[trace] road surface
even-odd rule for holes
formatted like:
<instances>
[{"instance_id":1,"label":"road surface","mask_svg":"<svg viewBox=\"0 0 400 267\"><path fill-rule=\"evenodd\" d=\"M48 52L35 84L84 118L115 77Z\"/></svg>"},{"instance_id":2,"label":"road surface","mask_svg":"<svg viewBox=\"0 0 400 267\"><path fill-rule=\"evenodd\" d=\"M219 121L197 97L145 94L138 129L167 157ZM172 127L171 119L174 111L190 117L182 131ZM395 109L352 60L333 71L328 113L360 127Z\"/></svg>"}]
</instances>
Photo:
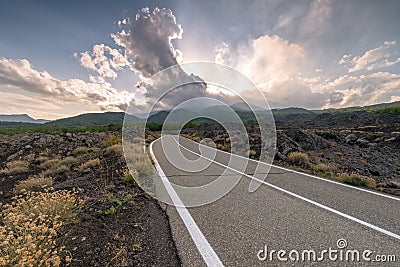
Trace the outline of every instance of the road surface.
<instances>
[{"instance_id":1,"label":"road surface","mask_svg":"<svg viewBox=\"0 0 400 267\"><path fill-rule=\"evenodd\" d=\"M256 162L237 157L234 159L247 163L247 169L243 172L236 170L234 166L226 167L229 163L230 154L215 150L216 157L201 156L200 144L175 136L163 136L164 148L160 139L153 142L149 148L160 176L164 176L163 189L178 206L184 206L189 197L177 194L171 184L187 186L200 186L215 180L223 173L235 179L241 178L238 183L228 194L216 201L209 204L196 207L176 207L169 204L166 208L175 241L183 266L369 266L400 266L400 199L395 197L338 183L274 166L261 186L254 193L249 193L249 182L258 175L254 174ZM184 171L174 163L180 160L193 160L193 164L203 164L208 161L207 167L197 172Z\"/></svg>"}]
</instances>

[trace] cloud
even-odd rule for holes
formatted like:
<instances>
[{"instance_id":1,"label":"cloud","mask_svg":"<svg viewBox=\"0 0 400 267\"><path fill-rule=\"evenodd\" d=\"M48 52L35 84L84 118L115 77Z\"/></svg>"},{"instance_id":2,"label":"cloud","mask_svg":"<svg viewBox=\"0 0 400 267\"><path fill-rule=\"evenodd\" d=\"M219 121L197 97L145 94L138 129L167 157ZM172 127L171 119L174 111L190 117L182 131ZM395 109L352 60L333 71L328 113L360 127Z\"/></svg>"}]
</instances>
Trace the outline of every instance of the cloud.
<instances>
[{"instance_id":1,"label":"cloud","mask_svg":"<svg viewBox=\"0 0 400 267\"><path fill-rule=\"evenodd\" d=\"M55 110L59 109L59 107L53 103L49 101L46 101L18 94L3 92L1 92L1 94L0 103L4 105L10 105L11 102L13 106L36 108L48 110Z\"/></svg>"},{"instance_id":2,"label":"cloud","mask_svg":"<svg viewBox=\"0 0 400 267\"><path fill-rule=\"evenodd\" d=\"M300 26L300 32L304 34L314 34L312 35L319 34L324 29L324 25L327 19L331 16L332 10L331 4L331 0L315 0L311 2L309 10Z\"/></svg>"},{"instance_id":3,"label":"cloud","mask_svg":"<svg viewBox=\"0 0 400 267\"><path fill-rule=\"evenodd\" d=\"M118 91L108 83L89 83L79 79L58 80L45 71L41 72L33 68L29 61L25 59L14 59L0 58L0 85L6 86L11 88L15 88L38 94L47 99L55 99L60 101L75 102L73 101L86 102L97 105L101 108L112 109L123 109L128 104L134 101L135 95L126 91L122 92Z\"/></svg>"},{"instance_id":4,"label":"cloud","mask_svg":"<svg viewBox=\"0 0 400 267\"><path fill-rule=\"evenodd\" d=\"M156 7L151 13L148 7L141 9L134 18L125 18L117 23L121 30L111 35L115 43L121 49L115 49L103 44L94 45L91 52L85 52L74 55L79 59L82 66L97 73L99 76L89 75L90 82L104 86L109 86L105 79L118 77L117 71L127 67L134 72L138 74L141 81L133 88L135 96L141 100L134 102L124 101L124 97L132 98L128 93L116 95L111 99L118 99L114 104L108 98L106 102L115 105L122 102L125 106L132 105L128 111L134 112L140 109L142 113L150 108L159 100L158 106L164 109L169 109L186 100L195 97L207 95L207 87L202 79L193 75L189 75L177 64L183 62L183 53L172 45L172 40L181 39L183 32L181 25L177 24L176 19L171 10L165 8L161 9ZM174 93L168 94L159 99L164 93L166 88L170 89L183 82L191 84L174 89ZM154 75L172 66L176 66L171 71L167 71L154 78ZM108 105L102 106L109 109Z\"/></svg>"},{"instance_id":5,"label":"cloud","mask_svg":"<svg viewBox=\"0 0 400 267\"><path fill-rule=\"evenodd\" d=\"M224 43L216 48L215 58L216 62L228 65L237 69L247 76L257 84L263 84L273 80L283 80L289 77L294 76L304 68L306 64L305 59L305 50L298 44L289 42L276 35L270 36L268 34L252 40L248 43L244 45L239 45L237 48L231 49L228 44Z\"/></svg>"},{"instance_id":6,"label":"cloud","mask_svg":"<svg viewBox=\"0 0 400 267\"><path fill-rule=\"evenodd\" d=\"M203 79L193 74L189 75L183 71L180 65L176 65L172 68L168 68L163 71L158 73L150 78L142 81L138 87L142 93L142 97L144 102L143 109L149 111L155 103L157 109L170 109L185 101L193 98L206 96L208 93L206 84Z\"/></svg>"},{"instance_id":7,"label":"cloud","mask_svg":"<svg viewBox=\"0 0 400 267\"><path fill-rule=\"evenodd\" d=\"M119 50L111 48L103 44L98 44L93 46L92 53L84 52L80 54L80 62L82 66L90 70L97 72L101 77L110 78L116 78L117 76L116 70L120 70L129 65L129 61L121 54Z\"/></svg>"},{"instance_id":8,"label":"cloud","mask_svg":"<svg viewBox=\"0 0 400 267\"><path fill-rule=\"evenodd\" d=\"M344 55L338 63L344 65L348 68L348 72L350 73L362 70L369 70L369 71L377 69L391 66L400 62L400 57L390 62L390 58L393 54L391 50L396 44L396 41L385 41L382 45L374 49L369 50L365 52L362 56Z\"/></svg>"},{"instance_id":9,"label":"cloud","mask_svg":"<svg viewBox=\"0 0 400 267\"><path fill-rule=\"evenodd\" d=\"M330 92L329 102L328 106L335 106L339 104L343 101L344 95L344 93L336 91L332 91L334 92Z\"/></svg>"},{"instance_id":10,"label":"cloud","mask_svg":"<svg viewBox=\"0 0 400 267\"><path fill-rule=\"evenodd\" d=\"M151 13L148 7L141 9L136 15L134 19L126 18L118 23L123 29L119 32L111 35L117 45L123 47L125 57L129 62L131 70L139 74L142 81L136 86L142 100L142 109L149 109L158 101L157 107L164 109L170 109L182 102L195 97L205 96L207 93L207 88L203 80L199 77L193 75L189 75L177 64L183 61L183 53L172 45L172 40L181 39L183 32L181 25L177 24L176 19L171 10L165 8L161 9L156 7ZM172 92L165 95L160 99L166 90L173 89L175 86L184 83L188 84L175 88ZM158 73L163 70L167 70L164 73Z\"/></svg>"},{"instance_id":11,"label":"cloud","mask_svg":"<svg viewBox=\"0 0 400 267\"><path fill-rule=\"evenodd\" d=\"M387 72L376 72L369 74L356 76L350 75L343 75L326 84L327 88L334 88L339 97L334 101L328 104L326 107L363 106L378 103L395 101L392 99L397 99L400 95L400 75Z\"/></svg>"},{"instance_id":12,"label":"cloud","mask_svg":"<svg viewBox=\"0 0 400 267\"><path fill-rule=\"evenodd\" d=\"M265 95L272 105L276 107L297 107L314 108L318 108L325 103L327 97L322 94L312 91L309 85L305 83L298 79L286 79L288 80L276 82L272 84L268 90L263 90L265 91Z\"/></svg>"},{"instance_id":13,"label":"cloud","mask_svg":"<svg viewBox=\"0 0 400 267\"><path fill-rule=\"evenodd\" d=\"M275 81L268 84L268 86L261 89L271 108L298 107L313 109L319 108L325 105L328 100L327 99L328 95L312 91L310 84L305 82L300 79L294 78L289 78L285 80ZM252 90L247 90L243 92L247 99L250 99L250 103L254 105L263 105L263 100Z\"/></svg>"},{"instance_id":14,"label":"cloud","mask_svg":"<svg viewBox=\"0 0 400 267\"><path fill-rule=\"evenodd\" d=\"M230 49L228 44L224 42L216 46L215 51L214 61L219 64L226 64L231 63L231 55L229 55Z\"/></svg>"},{"instance_id":15,"label":"cloud","mask_svg":"<svg viewBox=\"0 0 400 267\"><path fill-rule=\"evenodd\" d=\"M306 50L298 44L287 41L278 36L262 36L251 41L246 45L242 45L232 49L226 42L215 48L215 61L219 63L225 63L239 70L253 80L264 93L272 107L284 107L293 106L309 108L319 108L342 107L358 105L366 105L383 102L389 102L397 99L400 94L400 75L387 72L379 72L356 75L345 74L334 77L323 77L320 69L313 68L306 60ZM351 63L350 70L357 68L373 70L378 67L393 65L394 61L387 60L390 55L388 49L395 45L395 42L386 42L381 47L368 51L362 57L344 56L340 64ZM251 96L251 91L245 93Z\"/></svg>"},{"instance_id":16,"label":"cloud","mask_svg":"<svg viewBox=\"0 0 400 267\"><path fill-rule=\"evenodd\" d=\"M177 49L175 49L171 41L175 39L181 39L183 32L181 25L177 23L175 17L170 9L163 8L161 9L156 7L151 13L149 8L144 8L139 11L134 19L125 19L118 24L124 28L119 32L111 35L117 45L125 48L125 56L129 59L131 69L137 72L143 77L147 78L164 69L177 64L178 60L182 60L183 53Z\"/></svg>"},{"instance_id":17,"label":"cloud","mask_svg":"<svg viewBox=\"0 0 400 267\"><path fill-rule=\"evenodd\" d=\"M215 62L229 65L240 71L251 79L264 93L272 107L279 107L292 106L312 108L316 108L325 105L325 99L320 93L312 91L308 83L303 80L300 73L310 69L306 60L305 51L302 46L296 43L290 42L276 35L271 36L265 35L250 41L248 44L239 46L235 49L231 49L226 42L216 47L215 54ZM251 98L252 92L244 92ZM257 99L253 99L253 104L257 104Z\"/></svg>"}]
</instances>

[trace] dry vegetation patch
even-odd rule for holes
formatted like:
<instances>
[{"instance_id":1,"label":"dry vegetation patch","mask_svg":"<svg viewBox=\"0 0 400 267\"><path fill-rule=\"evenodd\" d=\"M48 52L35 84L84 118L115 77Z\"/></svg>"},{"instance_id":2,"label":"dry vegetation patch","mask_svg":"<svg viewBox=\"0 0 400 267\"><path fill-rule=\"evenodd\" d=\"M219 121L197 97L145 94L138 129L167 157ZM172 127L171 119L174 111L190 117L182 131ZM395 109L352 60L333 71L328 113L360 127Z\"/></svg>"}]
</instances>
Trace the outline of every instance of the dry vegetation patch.
<instances>
[{"instance_id":1,"label":"dry vegetation patch","mask_svg":"<svg viewBox=\"0 0 400 267\"><path fill-rule=\"evenodd\" d=\"M75 166L79 164L80 162L80 160L74 157L70 156L67 157L61 160L58 164L60 166L64 165L65 166Z\"/></svg>"},{"instance_id":2,"label":"dry vegetation patch","mask_svg":"<svg viewBox=\"0 0 400 267\"><path fill-rule=\"evenodd\" d=\"M95 158L95 159L90 160L84 163L79 167L81 171L85 170L86 169L95 167L100 166L100 160L99 158Z\"/></svg>"},{"instance_id":3,"label":"dry vegetation patch","mask_svg":"<svg viewBox=\"0 0 400 267\"><path fill-rule=\"evenodd\" d=\"M373 189L374 187L375 189L377 185L375 180L373 178L355 173L347 174L349 173L342 173L337 176L338 179L344 183L356 186L361 186Z\"/></svg>"},{"instance_id":4,"label":"dry vegetation patch","mask_svg":"<svg viewBox=\"0 0 400 267\"><path fill-rule=\"evenodd\" d=\"M109 147L108 146L105 152L105 155L109 156L112 155L122 155L123 153L123 148L121 144L115 144L113 145Z\"/></svg>"},{"instance_id":5,"label":"dry vegetation patch","mask_svg":"<svg viewBox=\"0 0 400 267\"><path fill-rule=\"evenodd\" d=\"M39 166L40 169L45 170L56 167L59 164L60 160L60 159L55 158L57 159L43 159L43 161Z\"/></svg>"},{"instance_id":6,"label":"dry vegetation patch","mask_svg":"<svg viewBox=\"0 0 400 267\"><path fill-rule=\"evenodd\" d=\"M295 165L305 167L309 166L310 162L310 160L307 154L300 152L296 151L288 154L288 158L287 156L289 162Z\"/></svg>"},{"instance_id":7,"label":"dry vegetation patch","mask_svg":"<svg viewBox=\"0 0 400 267\"><path fill-rule=\"evenodd\" d=\"M71 152L75 155L80 155L84 154L88 152L88 148L85 146L80 146L78 147L77 147Z\"/></svg>"},{"instance_id":8,"label":"dry vegetation patch","mask_svg":"<svg viewBox=\"0 0 400 267\"><path fill-rule=\"evenodd\" d=\"M103 144L107 147L114 146L112 145L122 144L122 135L118 134L110 134L103 142Z\"/></svg>"},{"instance_id":9,"label":"dry vegetation patch","mask_svg":"<svg viewBox=\"0 0 400 267\"><path fill-rule=\"evenodd\" d=\"M55 191L46 190L43 192L26 192L13 198L13 201L9 204L1 205L1 214L2 224L0 227L0 266L24 266L28 267L45 266L59 266L61 261L60 254L64 248L56 248L55 239L60 228L65 225L74 222L81 206L82 202L74 192L65 190Z\"/></svg>"},{"instance_id":10,"label":"dry vegetation patch","mask_svg":"<svg viewBox=\"0 0 400 267\"><path fill-rule=\"evenodd\" d=\"M51 177L47 177L41 176L43 177L32 177L25 180L20 181L16 184L14 188L14 192L17 194L21 194L25 191L39 191L45 188L48 188L52 186L53 181Z\"/></svg>"},{"instance_id":11,"label":"dry vegetation patch","mask_svg":"<svg viewBox=\"0 0 400 267\"><path fill-rule=\"evenodd\" d=\"M7 174L18 174L22 173L29 172L29 162L21 160L15 160L17 161L12 161L7 163L5 169L0 170L0 173Z\"/></svg>"}]
</instances>

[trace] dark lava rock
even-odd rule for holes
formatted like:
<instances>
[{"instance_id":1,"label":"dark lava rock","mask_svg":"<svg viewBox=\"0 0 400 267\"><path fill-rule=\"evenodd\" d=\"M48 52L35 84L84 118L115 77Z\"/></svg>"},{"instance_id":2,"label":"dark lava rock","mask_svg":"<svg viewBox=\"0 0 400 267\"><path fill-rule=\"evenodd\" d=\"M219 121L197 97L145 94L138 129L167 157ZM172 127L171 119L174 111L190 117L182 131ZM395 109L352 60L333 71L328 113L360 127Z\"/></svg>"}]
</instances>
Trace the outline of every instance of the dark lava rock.
<instances>
[{"instance_id":1,"label":"dark lava rock","mask_svg":"<svg viewBox=\"0 0 400 267\"><path fill-rule=\"evenodd\" d=\"M359 138L358 137L357 142L360 146L367 146L369 143L369 141L363 138Z\"/></svg>"},{"instance_id":2,"label":"dark lava rock","mask_svg":"<svg viewBox=\"0 0 400 267\"><path fill-rule=\"evenodd\" d=\"M358 139L357 135L353 134L350 134L346 136L345 139L346 143L355 143Z\"/></svg>"}]
</instances>

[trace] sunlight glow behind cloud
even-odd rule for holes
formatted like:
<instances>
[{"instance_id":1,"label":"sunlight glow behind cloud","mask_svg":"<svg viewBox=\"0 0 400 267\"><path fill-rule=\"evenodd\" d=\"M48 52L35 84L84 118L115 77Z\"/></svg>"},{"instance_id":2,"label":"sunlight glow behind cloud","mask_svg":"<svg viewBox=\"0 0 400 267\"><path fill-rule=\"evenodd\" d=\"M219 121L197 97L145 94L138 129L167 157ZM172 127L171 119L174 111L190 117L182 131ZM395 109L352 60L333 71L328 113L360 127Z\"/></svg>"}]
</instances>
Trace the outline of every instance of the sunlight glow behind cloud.
<instances>
[{"instance_id":1,"label":"sunlight glow behind cloud","mask_svg":"<svg viewBox=\"0 0 400 267\"><path fill-rule=\"evenodd\" d=\"M57 107L62 107L62 114L66 114L64 108L68 105L77 112L87 111L86 106L92 110L124 110L127 105L136 104L139 111L152 101L157 89L146 84L146 79L161 70L188 60L212 60L236 68L256 83L265 93L273 107L296 106L310 108L344 107L351 105L364 105L398 100L400 93L399 77L398 20L392 5L360 2L356 1L340 5L330 0L307 0L303 3L283 0L274 2L252 0L245 4L239 1L203 2L181 3L177 5L161 4L169 8L147 7L143 8L135 2L133 10L140 10L130 16L125 12L115 19L113 28L89 38L90 43L70 42L75 46L58 50L59 58L53 59L54 54L47 53L51 47L39 47L42 54L34 57L20 51L28 51L32 48L8 35L0 43L3 52L0 59L0 94L7 98L9 93L27 94L15 99L13 111L25 113L20 101L32 102L25 107L32 112L40 101L50 101ZM184 98L222 93L211 86L199 85L187 88L182 92L165 100L165 108ZM54 61L53 65L75 60L77 70L85 68L88 72L68 73L67 63L65 76L62 68L53 68L48 63ZM41 40L38 31L28 43ZM189 78L191 73L184 70L178 76ZM68 50L68 60L58 60ZM88 21L97 27L101 21ZM76 34L84 36L80 27ZM53 118L60 109L53 109ZM61 29L59 38L65 40ZM126 79L127 75L132 75L133 79ZM18 45L26 48L18 50ZM16 46L15 54L11 46ZM368 13L368 19L362 16Z\"/></svg>"}]
</instances>

